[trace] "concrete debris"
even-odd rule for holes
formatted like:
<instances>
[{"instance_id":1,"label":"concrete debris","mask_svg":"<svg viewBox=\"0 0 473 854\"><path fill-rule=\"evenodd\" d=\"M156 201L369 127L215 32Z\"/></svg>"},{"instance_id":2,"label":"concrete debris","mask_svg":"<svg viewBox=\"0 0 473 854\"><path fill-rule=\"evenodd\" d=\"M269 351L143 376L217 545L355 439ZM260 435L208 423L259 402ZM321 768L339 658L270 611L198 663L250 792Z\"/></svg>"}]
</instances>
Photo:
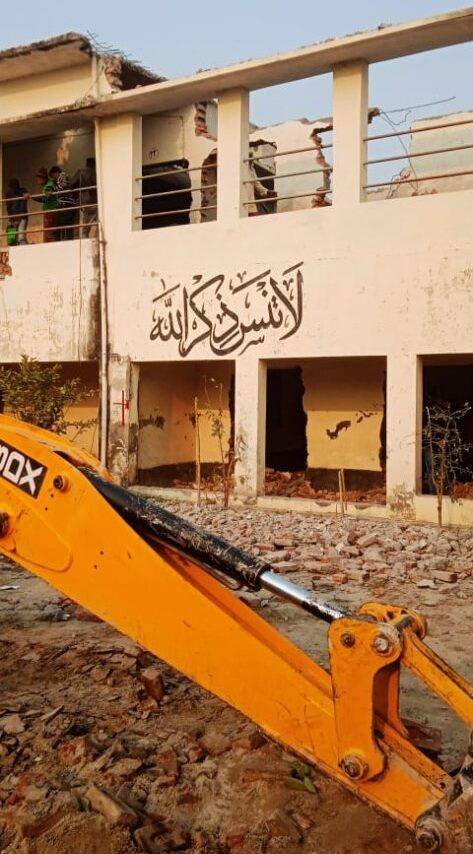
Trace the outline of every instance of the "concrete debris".
<instances>
[{"instance_id":1,"label":"concrete debris","mask_svg":"<svg viewBox=\"0 0 473 854\"><path fill-rule=\"evenodd\" d=\"M437 583L454 584L471 577L473 570L473 538L468 530L449 531L431 526L386 521L360 520L338 516L309 516L297 513L267 512L250 508L221 510L217 508L169 502L169 508L203 527L210 528L216 533L264 560L277 572L291 575L291 579L318 589L323 585L348 587L352 584L369 588L372 593L379 592L385 597L384 585L397 582L414 585L421 589L437 589ZM269 598L265 592L263 601Z\"/></svg>"},{"instance_id":2,"label":"concrete debris","mask_svg":"<svg viewBox=\"0 0 473 854\"><path fill-rule=\"evenodd\" d=\"M357 539L357 544L360 549L365 549L369 547L378 543L378 535L375 533L367 533Z\"/></svg>"},{"instance_id":3,"label":"concrete debris","mask_svg":"<svg viewBox=\"0 0 473 854\"><path fill-rule=\"evenodd\" d=\"M110 767L109 772L113 777L118 777L128 779L134 776L142 766L142 761L139 759L129 758L125 758L119 760Z\"/></svg>"},{"instance_id":4,"label":"concrete debris","mask_svg":"<svg viewBox=\"0 0 473 854\"><path fill-rule=\"evenodd\" d=\"M222 734L212 732L205 735L200 739L200 743L206 754L207 754L213 757L218 756L230 750L231 744L230 740Z\"/></svg>"},{"instance_id":5,"label":"concrete debris","mask_svg":"<svg viewBox=\"0 0 473 854\"><path fill-rule=\"evenodd\" d=\"M16 735L24 732L25 728L24 724L22 720L18 714L11 714L0 718L0 727L6 735Z\"/></svg>"},{"instance_id":6,"label":"concrete debris","mask_svg":"<svg viewBox=\"0 0 473 854\"><path fill-rule=\"evenodd\" d=\"M140 680L143 684L148 695L158 703L162 701L165 695L164 683L160 671L152 666L143 670L140 674Z\"/></svg>"},{"instance_id":7,"label":"concrete debris","mask_svg":"<svg viewBox=\"0 0 473 854\"><path fill-rule=\"evenodd\" d=\"M233 745L234 748L238 748L245 751L249 751L256 750L261 747L266 743L266 737L259 731L255 729L239 736L234 740Z\"/></svg>"},{"instance_id":8,"label":"concrete debris","mask_svg":"<svg viewBox=\"0 0 473 854\"><path fill-rule=\"evenodd\" d=\"M61 607L57 605L52 603L47 603L42 611L41 619L45 621L56 622L61 622L66 621L70 618L68 613L65 612Z\"/></svg>"},{"instance_id":9,"label":"concrete debris","mask_svg":"<svg viewBox=\"0 0 473 854\"><path fill-rule=\"evenodd\" d=\"M338 489L318 487L316 478L311 478L309 473L305 471L294 472L278 471L267 467L265 474L265 494L279 496L299 498L310 498L329 503L341 501ZM384 487L380 485L364 489L345 489L344 500L351 503L374 504L386 504L386 493Z\"/></svg>"},{"instance_id":10,"label":"concrete debris","mask_svg":"<svg viewBox=\"0 0 473 854\"><path fill-rule=\"evenodd\" d=\"M205 749L198 743L194 742L189 744L185 750L185 754L187 758L190 763L194 763L202 761L205 757Z\"/></svg>"},{"instance_id":11,"label":"concrete debris","mask_svg":"<svg viewBox=\"0 0 473 854\"><path fill-rule=\"evenodd\" d=\"M432 578L442 582L449 583L453 583L457 582L458 578L458 574L456 572L452 572L440 570L432 570L431 572Z\"/></svg>"},{"instance_id":12,"label":"concrete debris","mask_svg":"<svg viewBox=\"0 0 473 854\"><path fill-rule=\"evenodd\" d=\"M138 825L139 819L136 813L130 807L104 788L93 785L86 791L85 796L88 800L92 809L100 813L110 825L114 826L119 825L133 828Z\"/></svg>"},{"instance_id":13,"label":"concrete debris","mask_svg":"<svg viewBox=\"0 0 473 854\"><path fill-rule=\"evenodd\" d=\"M21 597L0 597L0 679L3 685L0 712L0 841L6 854L29 850L49 852L106 850L108 854L188 850L201 854L268 854L332 850L334 829L340 849L380 854L379 839L383 839L383 852L407 850L412 841L407 832L339 789L338 785L307 766L294 777L300 762L269 739L241 715L102 622L86 620L69 600L51 601L51 591L37 578L21 573ZM443 529L416 524L257 510L251 507L229 509L168 502L169 508L250 552L323 599L344 606L354 613L363 601L390 602L419 610L428 617L436 651L467 677L472 658L461 634L468 622L473 586L473 538L470 531ZM235 593L324 667L328 667L326 626L265 591ZM413 719L442 727L444 719L425 694L406 685L406 707ZM443 728L442 760L448 769L458 766L464 752L463 728ZM56 622L41 619L48 604L70 617ZM17 582L19 570L4 566L5 582ZM350 822L339 824L335 818L350 807ZM437 750L429 730L425 747Z\"/></svg>"}]
</instances>

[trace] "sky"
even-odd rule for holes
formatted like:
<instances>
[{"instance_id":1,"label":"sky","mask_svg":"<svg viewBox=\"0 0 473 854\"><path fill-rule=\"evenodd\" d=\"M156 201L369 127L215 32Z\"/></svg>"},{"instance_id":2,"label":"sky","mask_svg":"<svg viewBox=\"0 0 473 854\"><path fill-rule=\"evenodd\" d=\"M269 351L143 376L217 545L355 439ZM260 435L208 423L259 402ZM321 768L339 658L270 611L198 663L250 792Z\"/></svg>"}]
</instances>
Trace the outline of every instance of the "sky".
<instances>
[{"instance_id":1,"label":"sky","mask_svg":"<svg viewBox=\"0 0 473 854\"><path fill-rule=\"evenodd\" d=\"M258 0L198 0L182 0L177 7L168 0L133 0L132 4L107 0L80 0L59 3L55 0L23 0L17 14L3 15L0 33L0 49L22 44L70 31L92 34L101 45L119 49L131 58L166 77L179 77L201 69L212 68L251 58L257 58L374 27L381 23L397 23L455 10L460 4L446 0L331 0ZM471 88L473 47L468 44L372 66L370 73L370 104L387 110L402 110L386 114L395 122L456 111L472 107ZM328 75L259 91L251 97L251 119L261 126L300 117L314 118L331 114L331 84ZM416 107L406 116L402 109ZM445 103L423 107L437 100Z\"/></svg>"}]
</instances>

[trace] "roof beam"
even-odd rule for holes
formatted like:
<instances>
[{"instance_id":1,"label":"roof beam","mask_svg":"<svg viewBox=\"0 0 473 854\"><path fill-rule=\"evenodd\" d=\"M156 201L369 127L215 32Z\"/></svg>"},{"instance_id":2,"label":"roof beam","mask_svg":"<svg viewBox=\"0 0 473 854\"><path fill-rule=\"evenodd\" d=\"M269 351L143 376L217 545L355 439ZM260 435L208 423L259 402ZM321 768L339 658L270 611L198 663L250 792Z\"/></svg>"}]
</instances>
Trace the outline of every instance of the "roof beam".
<instances>
[{"instance_id":1,"label":"roof beam","mask_svg":"<svg viewBox=\"0 0 473 854\"><path fill-rule=\"evenodd\" d=\"M173 108L201 100L208 100L231 88L240 87L254 90L330 72L336 64L356 60L366 60L370 64L473 40L473 7L458 11L399 25L380 26L377 30L358 33L342 38L321 42L307 47L257 60L251 60L219 69L198 73L188 77L150 85L130 92L117 93L98 105L96 114L101 115L129 111L146 113Z\"/></svg>"}]
</instances>

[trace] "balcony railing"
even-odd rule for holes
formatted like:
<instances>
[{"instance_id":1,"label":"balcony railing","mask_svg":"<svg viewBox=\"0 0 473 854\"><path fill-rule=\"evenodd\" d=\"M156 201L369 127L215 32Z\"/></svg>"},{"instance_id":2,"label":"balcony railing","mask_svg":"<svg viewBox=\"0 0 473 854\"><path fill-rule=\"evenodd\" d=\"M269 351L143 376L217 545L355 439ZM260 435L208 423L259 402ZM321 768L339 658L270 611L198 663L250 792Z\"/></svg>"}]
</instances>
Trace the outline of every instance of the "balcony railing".
<instances>
[{"instance_id":1,"label":"balcony railing","mask_svg":"<svg viewBox=\"0 0 473 854\"><path fill-rule=\"evenodd\" d=\"M0 245L28 245L28 236L35 234L41 234L44 242L55 242L60 240L89 237L91 228L97 225L97 202L80 202L81 194L87 192L96 194L97 190L96 184L83 187L51 191L47 193L27 194L20 196L0 198L1 204L7 206L11 203L26 201L27 206L30 200L40 203L44 203L45 198L52 199L63 196L79 196L79 203L71 205L62 205L58 202L57 206L53 208L32 211L27 208L26 212L0 214ZM39 227L28 228L28 224L31 218L41 217L43 224ZM20 225L23 220L25 225L20 234ZM84 215L84 211L91 212L92 216ZM41 242L35 239L34 243ZM6 221L7 227L3 227Z\"/></svg>"},{"instance_id":2,"label":"balcony railing","mask_svg":"<svg viewBox=\"0 0 473 854\"><path fill-rule=\"evenodd\" d=\"M473 175L473 157L471 161L471 168L446 170L442 169L437 170L433 169L427 173L416 168L416 162L418 158L426 158L473 150L473 142L455 145L436 146L423 150L404 151L404 153L367 159L363 165L367 168L392 162L407 161L408 167L389 180L370 181L362 186L367 191L387 188L391 191L387 197L391 197L398 186L411 185L413 194L417 195L423 191L416 186L425 182L433 182L433 187L428 191L434 193L452 189L451 185L446 187L435 183L439 181ZM399 138L407 136L412 137L425 133L448 130L473 124L473 118L449 122L443 122L417 128L413 128L368 136L364 140L367 144L377 141Z\"/></svg>"},{"instance_id":3,"label":"balcony railing","mask_svg":"<svg viewBox=\"0 0 473 854\"><path fill-rule=\"evenodd\" d=\"M140 203L142 209L140 214L135 215L134 220L142 222L142 228L154 228L191 222L191 215L199 213L201 222L216 218L215 214L209 212L217 211L216 195L217 185L216 178L207 184L205 178L213 170L216 176L218 166L216 158L211 162L196 166L178 165L143 174L135 178L135 182L141 183L141 194L134 197L134 201ZM149 182L171 186L180 182L180 186L169 189L162 189L146 191ZM196 185L192 184L190 175L194 173L201 173L201 183ZM201 205L193 205L195 192L201 193ZM182 200L179 207L173 207L173 200L180 201L179 196ZM212 204L212 198L205 198L208 193L216 202ZM156 210L145 210L154 206Z\"/></svg>"},{"instance_id":4,"label":"balcony railing","mask_svg":"<svg viewBox=\"0 0 473 854\"><path fill-rule=\"evenodd\" d=\"M332 142L322 143L319 134L327 131L319 130L313 134L314 142L311 146L289 149L258 155L252 154L244 160L253 176L243 181L246 190L247 200L242 203L250 216L271 212L280 212L280 203L302 199L312 198L312 208L330 205L332 167L327 161L323 152L333 148ZM269 165L271 160L283 157L293 158L298 155L316 155L318 165L305 169L297 168L293 170L289 169L283 172L278 172L275 163L274 170L270 171ZM297 191L278 194L276 182L318 174L323 176L322 185L310 190L300 186L305 182L288 182L298 184ZM259 206L266 205L271 201L273 202L273 210L261 210ZM258 166L267 166L267 174L257 174ZM291 209L288 205L284 209Z\"/></svg>"}]
</instances>

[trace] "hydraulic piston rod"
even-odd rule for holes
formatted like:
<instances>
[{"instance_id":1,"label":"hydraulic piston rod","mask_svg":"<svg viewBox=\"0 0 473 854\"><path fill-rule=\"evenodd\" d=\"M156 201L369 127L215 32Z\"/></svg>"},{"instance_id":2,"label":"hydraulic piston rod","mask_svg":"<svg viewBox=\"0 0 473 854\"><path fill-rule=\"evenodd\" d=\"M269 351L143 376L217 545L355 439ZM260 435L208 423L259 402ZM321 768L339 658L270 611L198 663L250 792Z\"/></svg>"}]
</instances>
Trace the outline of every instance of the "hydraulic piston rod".
<instances>
[{"instance_id":1,"label":"hydraulic piston rod","mask_svg":"<svg viewBox=\"0 0 473 854\"><path fill-rule=\"evenodd\" d=\"M343 617L348 616L348 612L342 610L329 603L325 603L318 600L305 588L290 581L283 575L279 575L269 570L263 572L259 578L261 587L284 599L297 605L314 616L326 622L330 623Z\"/></svg>"},{"instance_id":2,"label":"hydraulic piston rod","mask_svg":"<svg viewBox=\"0 0 473 854\"><path fill-rule=\"evenodd\" d=\"M160 543L191 557L205 569L218 572L250 589L257 591L263 588L280 597L297 605L312 615L328 623L348 615L344 611L332 605L320 601L309 591L274 572L270 565L234 546L223 539L211 534L152 502L104 479L87 469L82 471L95 487L141 536L153 543Z\"/></svg>"}]
</instances>

